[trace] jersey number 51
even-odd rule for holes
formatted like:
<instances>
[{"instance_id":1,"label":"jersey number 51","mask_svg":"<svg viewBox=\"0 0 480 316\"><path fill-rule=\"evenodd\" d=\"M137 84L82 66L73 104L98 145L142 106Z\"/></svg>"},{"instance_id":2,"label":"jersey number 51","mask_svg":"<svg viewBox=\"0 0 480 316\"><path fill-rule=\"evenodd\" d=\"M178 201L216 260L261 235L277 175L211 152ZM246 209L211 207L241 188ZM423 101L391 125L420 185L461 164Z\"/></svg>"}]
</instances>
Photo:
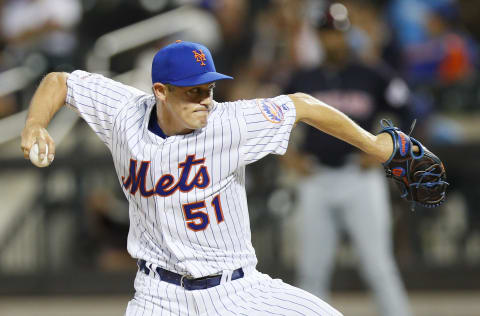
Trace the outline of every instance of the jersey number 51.
<instances>
[{"instance_id":1,"label":"jersey number 51","mask_svg":"<svg viewBox=\"0 0 480 316\"><path fill-rule=\"evenodd\" d=\"M210 222L209 215L201 209L206 209L205 201L200 201L198 202L183 204L182 206L186 223L188 228L194 231L201 231L207 228ZM220 193L212 199L211 206L214 208L217 221L219 224L224 221L224 218L220 200Z\"/></svg>"}]
</instances>

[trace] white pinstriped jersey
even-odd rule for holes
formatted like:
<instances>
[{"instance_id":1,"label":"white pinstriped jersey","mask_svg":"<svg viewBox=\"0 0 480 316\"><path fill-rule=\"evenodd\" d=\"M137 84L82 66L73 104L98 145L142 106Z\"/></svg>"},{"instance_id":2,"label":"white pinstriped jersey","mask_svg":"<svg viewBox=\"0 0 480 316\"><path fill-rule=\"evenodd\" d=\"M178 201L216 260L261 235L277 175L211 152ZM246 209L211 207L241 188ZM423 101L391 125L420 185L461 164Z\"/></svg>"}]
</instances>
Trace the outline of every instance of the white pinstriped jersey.
<instances>
[{"instance_id":1,"label":"white pinstriped jersey","mask_svg":"<svg viewBox=\"0 0 480 316\"><path fill-rule=\"evenodd\" d=\"M82 71L74 71L67 80L68 90L66 104L73 108L91 127L111 151L120 183L129 202L130 229L128 239L128 250L132 257L142 259L168 270L199 277L244 267L255 266L257 261L251 242L251 235L245 188L245 166L271 153L282 154L286 151L289 137L296 115L293 103L289 97L281 96L270 99L245 100L225 103L213 102L206 127L185 135L178 135L162 138L147 129L150 115L155 105L155 97L97 74L92 74Z\"/></svg>"}]
</instances>

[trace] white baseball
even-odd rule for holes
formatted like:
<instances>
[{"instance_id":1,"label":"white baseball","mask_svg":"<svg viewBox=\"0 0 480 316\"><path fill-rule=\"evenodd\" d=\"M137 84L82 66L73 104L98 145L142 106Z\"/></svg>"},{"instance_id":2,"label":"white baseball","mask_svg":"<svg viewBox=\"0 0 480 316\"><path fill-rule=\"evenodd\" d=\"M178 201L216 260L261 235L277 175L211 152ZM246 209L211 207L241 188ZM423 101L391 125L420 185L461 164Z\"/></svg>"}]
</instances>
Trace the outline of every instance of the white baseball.
<instances>
[{"instance_id":1,"label":"white baseball","mask_svg":"<svg viewBox=\"0 0 480 316\"><path fill-rule=\"evenodd\" d=\"M36 166L41 168L44 167L48 166L50 164L48 161L47 154L48 156L48 145L46 145L46 153L44 159L42 160L39 159L39 148L37 143L35 143L32 147L29 154L29 158L32 163Z\"/></svg>"}]
</instances>

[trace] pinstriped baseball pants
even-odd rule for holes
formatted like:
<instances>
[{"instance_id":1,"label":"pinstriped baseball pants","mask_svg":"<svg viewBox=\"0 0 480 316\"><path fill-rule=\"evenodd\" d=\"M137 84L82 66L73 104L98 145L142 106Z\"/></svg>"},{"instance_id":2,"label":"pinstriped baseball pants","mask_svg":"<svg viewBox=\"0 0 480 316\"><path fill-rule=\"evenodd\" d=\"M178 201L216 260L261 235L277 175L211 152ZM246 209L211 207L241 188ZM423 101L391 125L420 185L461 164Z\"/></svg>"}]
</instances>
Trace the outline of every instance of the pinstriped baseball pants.
<instances>
[{"instance_id":1,"label":"pinstriped baseball pants","mask_svg":"<svg viewBox=\"0 0 480 316\"><path fill-rule=\"evenodd\" d=\"M137 274L135 281L135 296L128 304L126 316L168 316L172 315L209 316L218 315L227 316L234 315L251 316L282 315L286 316L301 315L341 316L342 314L320 299L309 293L285 283L278 279L273 279L266 275L252 269L246 271L243 278L221 284L208 289L188 291L179 286L162 281L155 275L147 275L140 271Z\"/></svg>"}]
</instances>

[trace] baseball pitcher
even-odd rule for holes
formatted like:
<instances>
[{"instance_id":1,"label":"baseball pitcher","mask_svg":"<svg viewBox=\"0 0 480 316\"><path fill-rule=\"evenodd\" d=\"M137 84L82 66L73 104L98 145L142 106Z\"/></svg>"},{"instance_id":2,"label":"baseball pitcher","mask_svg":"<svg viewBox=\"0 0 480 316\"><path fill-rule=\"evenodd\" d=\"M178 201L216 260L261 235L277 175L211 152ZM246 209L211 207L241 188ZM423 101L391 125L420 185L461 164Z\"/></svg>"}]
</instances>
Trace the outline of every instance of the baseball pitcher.
<instances>
[{"instance_id":1,"label":"baseball pitcher","mask_svg":"<svg viewBox=\"0 0 480 316\"><path fill-rule=\"evenodd\" d=\"M216 72L210 52L205 46L195 43L178 41L159 50L152 62L152 96L97 74L80 71L69 73L50 73L44 78L32 99L22 138L22 149L27 159L33 145L38 144L40 161L47 155L49 164L54 160L55 144L46 129L50 120L63 105L70 107L82 117L111 151L119 182L129 203L130 229L128 237L128 252L137 260L139 269L135 281L135 294L127 307L125 315L342 315L337 310L315 296L257 271L257 259L252 245L245 187L245 166L271 153L282 154L286 151L291 130L296 123L302 121L353 145L383 162L392 160L394 130L374 136L361 128L339 111L306 94L283 95L274 98L218 103L212 99L216 81L233 78Z\"/></svg>"}]
</instances>

